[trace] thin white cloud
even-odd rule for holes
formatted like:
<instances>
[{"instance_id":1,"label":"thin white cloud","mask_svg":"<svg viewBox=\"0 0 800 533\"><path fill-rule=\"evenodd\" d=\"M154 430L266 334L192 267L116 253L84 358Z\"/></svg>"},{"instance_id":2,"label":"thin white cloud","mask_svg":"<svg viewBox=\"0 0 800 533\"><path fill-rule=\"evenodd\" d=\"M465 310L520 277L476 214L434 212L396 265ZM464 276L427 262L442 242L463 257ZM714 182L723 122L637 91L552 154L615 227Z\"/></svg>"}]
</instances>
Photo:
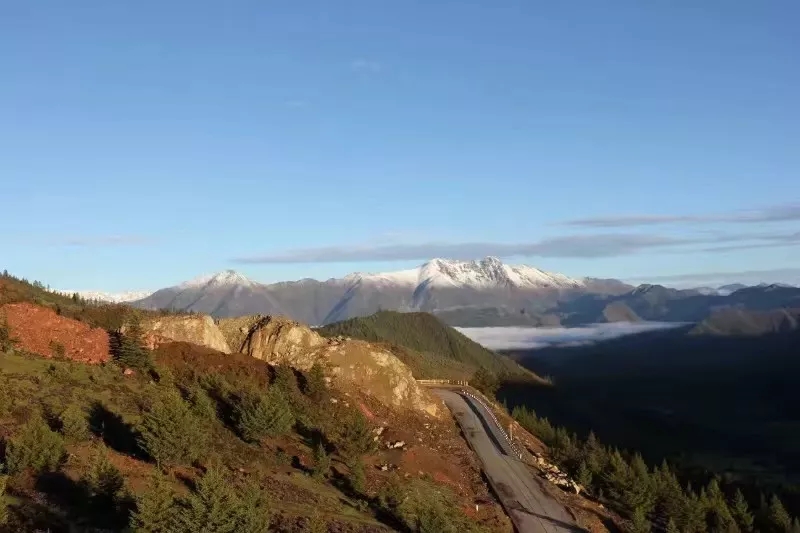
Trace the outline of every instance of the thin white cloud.
<instances>
[{"instance_id":1,"label":"thin white cloud","mask_svg":"<svg viewBox=\"0 0 800 533\"><path fill-rule=\"evenodd\" d=\"M383 70L383 66L380 62L373 60L362 58L352 59L350 63L350 69L355 72L369 74L375 74L379 73Z\"/></svg>"},{"instance_id":2,"label":"thin white cloud","mask_svg":"<svg viewBox=\"0 0 800 533\"><path fill-rule=\"evenodd\" d=\"M401 244L397 243L335 246L299 249L261 255L240 257L232 261L239 263L322 263L376 261L424 260L434 257L445 257L453 259L470 259L487 256L507 257L518 256L562 257L607 257L632 254L645 249L686 244L695 241L679 238L651 235L608 234L600 235L559 237L530 243L503 243L481 242Z\"/></svg>"},{"instance_id":3,"label":"thin white cloud","mask_svg":"<svg viewBox=\"0 0 800 533\"><path fill-rule=\"evenodd\" d=\"M697 224L720 223L761 223L795 221L800 220L800 203L792 203L778 205L757 209L744 210L726 213L686 215L653 215L649 214L619 215L573 219L558 224L566 226L602 228L625 227L633 227L670 224Z\"/></svg>"},{"instance_id":4,"label":"thin white cloud","mask_svg":"<svg viewBox=\"0 0 800 533\"><path fill-rule=\"evenodd\" d=\"M51 242L56 245L62 245L78 247L96 247L119 246L128 246L143 245L151 243L152 239L143 236L135 235L100 235L98 236L76 236L58 239Z\"/></svg>"},{"instance_id":5,"label":"thin white cloud","mask_svg":"<svg viewBox=\"0 0 800 533\"><path fill-rule=\"evenodd\" d=\"M471 259L488 256L507 257L595 258L626 256L650 250L674 253L698 252L697 246L708 246L726 243L739 243L738 248L756 248L766 246L800 244L795 234L767 233L735 235L714 234L680 237L652 234L609 233L555 237L534 242L512 243L480 242L446 242L408 243L388 242L306 248L237 257L232 262L246 264L283 264L425 260L434 257L443 257L453 259ZM707 248L706 252L727 251L729 247Z\"/></svg>"},{"instance_id":6,"label":"thin white cloud","mask_svg":"<svg viewBox=\"0 0 800 533\"><path fill-rule=\"evenodd\" d=\"M285 106L289 108L298 109L302 109L308 107L308 102L304 100L300 100L296 99L297 100L289 100L285 102Z\"/></svg>"}]
</instances>

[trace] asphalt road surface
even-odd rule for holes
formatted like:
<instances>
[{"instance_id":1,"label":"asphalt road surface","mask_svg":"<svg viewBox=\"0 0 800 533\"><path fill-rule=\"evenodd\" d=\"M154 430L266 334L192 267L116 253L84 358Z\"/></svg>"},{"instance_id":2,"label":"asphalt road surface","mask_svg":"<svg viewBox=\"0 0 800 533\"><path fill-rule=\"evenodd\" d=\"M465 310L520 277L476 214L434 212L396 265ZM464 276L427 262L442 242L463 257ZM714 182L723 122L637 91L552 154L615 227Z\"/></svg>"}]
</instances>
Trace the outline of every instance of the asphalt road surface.
<instances>
[{"instance_id":1,"label":"asphalt road surface","mask_svg":"<svg viewBox=\"0 0 800 533\"><path fill-rule=\"evenodd\" d=\"M443 389L435 389L436 393L442 398L457 420L470 445L482 463L484 472L519 533L553 533L582 532L564 507L544 493L530 468L519 460L504 437L501 431L480 403L453 390Z\"/></svg>"}]
</instances>

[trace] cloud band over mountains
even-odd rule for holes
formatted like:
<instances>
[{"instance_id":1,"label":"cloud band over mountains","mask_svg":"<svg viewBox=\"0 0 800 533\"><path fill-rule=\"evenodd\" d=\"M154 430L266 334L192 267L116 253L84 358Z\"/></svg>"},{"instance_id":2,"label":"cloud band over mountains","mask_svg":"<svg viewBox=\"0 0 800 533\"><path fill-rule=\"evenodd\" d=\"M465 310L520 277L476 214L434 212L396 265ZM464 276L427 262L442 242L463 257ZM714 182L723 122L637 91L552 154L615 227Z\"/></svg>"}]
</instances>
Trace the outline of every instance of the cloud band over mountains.
<instances>
[{"instance_id":1,"label":"cloud band over mountains","mask_svg":"<svg viewBox=\"0 0 800 533\"><path fill-rule=\"evenodd\" d=\"M635 215L596 217L569 220L558 224L564 226L602 228L627 227L635 227L668 224L700 224L723 223L762 223L796 221L800 220L800 203L773 206L765 208L739 211L727 213L706 215Z\"/></svg>"},{"instance_id":2,"label":"cloud band over mountains","mask_svg":"<svg viewBox=\"0 0 800 533\"><path fill-rule=\"evenodd\" d=\"M258 255L237 257L232 262L243 264L279 264L425 260L435 257L443 257L453 259L472 259L486 256L509 257L521 256L555 258L598 258L624 256L650 250L660 250L689 251L691 247L708 246L700 251L713 253L739 249L795 245L800 243L800 233L769 233L734 235L715 234L681 237L647 234L608 233L604 234L556 237L533 242L521 243L463 242L457 243L435 242L411 244L357 245L348 245L305 248Z\"/></svg>"}]
</instances>

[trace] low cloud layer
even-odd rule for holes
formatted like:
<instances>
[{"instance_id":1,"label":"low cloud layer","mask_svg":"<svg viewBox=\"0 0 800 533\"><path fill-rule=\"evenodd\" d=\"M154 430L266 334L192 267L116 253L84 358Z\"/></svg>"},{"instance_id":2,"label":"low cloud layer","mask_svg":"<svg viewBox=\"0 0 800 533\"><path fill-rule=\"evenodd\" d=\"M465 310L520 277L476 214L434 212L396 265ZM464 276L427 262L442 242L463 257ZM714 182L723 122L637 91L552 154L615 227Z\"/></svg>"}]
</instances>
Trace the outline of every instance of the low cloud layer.
<instances>
[{"instance_id":1,"label":"low cloud layer","mask_svg":"<svg viewBox=\"0 0 800 533\"><path fill-rule=\"evenodd\" d=\"M435 257L443 257L453 259L473 259L486 256L509 257L589 258L603 258L630 255L649 250L670 250L676 253L685 253L693 246L729 244L706 248L705 252L721 252L738 249L783 246L800 244L800 234L793 234L707 235L684 237L650 234L605 233L601 234L557 237L529 243L503 243L481 242L405 244L401 243L348 245L307 248L234 258L233 262L243 264L279 264L425 260Z\"/></svg>"},{"instance_id":2,"label":"low cloud layer","mask_svg":"<svg viewBox=\"0 0 800 533\"><path fill-rule=\"evenodd\" d=\"M469 328L455 328L468 337L491 350L517 350L564 346L573 346L589 344L604 340L642 332L679 327L683 324L669 323L648 322L646 323L626 323L598 324L584 327L568 328L497 327Z\"/></svg>"},{"instance_id":3,"label":"low cloud layer","mask_svg":"<svg viewBox=\"0 0 800 533\"><path fill-rule=\"evenodd\" d=\"M717 286L732 283L743 283L749 285L756 285L760 283L785 283L793 285L800 285L800 268L784 268L780 269L707 272L701 273L693 273L665 276L645 276L627 279L625 281L636 283L645 281L653 283L664 283L670 285L693 287L704 285Z\"/></svg>"},{"instance_id":4,"label":"low cloud layer","mask_svg":"<svg viewBox=\"0 0 800 533\"><path fill-rule=\"evenodd\" d=\"M800 219L800 203L779 205L765 208L707 215L649 215L645 214L582 218L567 221L560 224L567 226L600 228L635 227L668 224L697 224L720 223L758 223L796 221Z\"/></svg>"}]
</instances>

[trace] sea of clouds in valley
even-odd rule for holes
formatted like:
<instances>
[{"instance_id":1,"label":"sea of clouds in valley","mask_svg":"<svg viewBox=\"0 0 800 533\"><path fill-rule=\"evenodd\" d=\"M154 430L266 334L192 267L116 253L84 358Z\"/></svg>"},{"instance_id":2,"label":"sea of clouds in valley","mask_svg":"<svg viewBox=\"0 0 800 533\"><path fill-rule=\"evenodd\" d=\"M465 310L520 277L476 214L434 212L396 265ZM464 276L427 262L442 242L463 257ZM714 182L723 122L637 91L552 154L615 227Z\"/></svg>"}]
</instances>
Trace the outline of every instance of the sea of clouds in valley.
<instances>
[{"instance_id":1,"label":"sea of clouds in valley","mask_svg":"<svg viewBox=\"0 0 800 533\"><path fill-rule=\"evenodd\" d=\"M492 350L516 350L540 348L555 346L571 346L582 345L632 334L648 331L678 327L684 324L678 323L646 322L642 323L607 323L569 328L500 327L455 328L473 340Z\"/></svg>"}]
</instances>

